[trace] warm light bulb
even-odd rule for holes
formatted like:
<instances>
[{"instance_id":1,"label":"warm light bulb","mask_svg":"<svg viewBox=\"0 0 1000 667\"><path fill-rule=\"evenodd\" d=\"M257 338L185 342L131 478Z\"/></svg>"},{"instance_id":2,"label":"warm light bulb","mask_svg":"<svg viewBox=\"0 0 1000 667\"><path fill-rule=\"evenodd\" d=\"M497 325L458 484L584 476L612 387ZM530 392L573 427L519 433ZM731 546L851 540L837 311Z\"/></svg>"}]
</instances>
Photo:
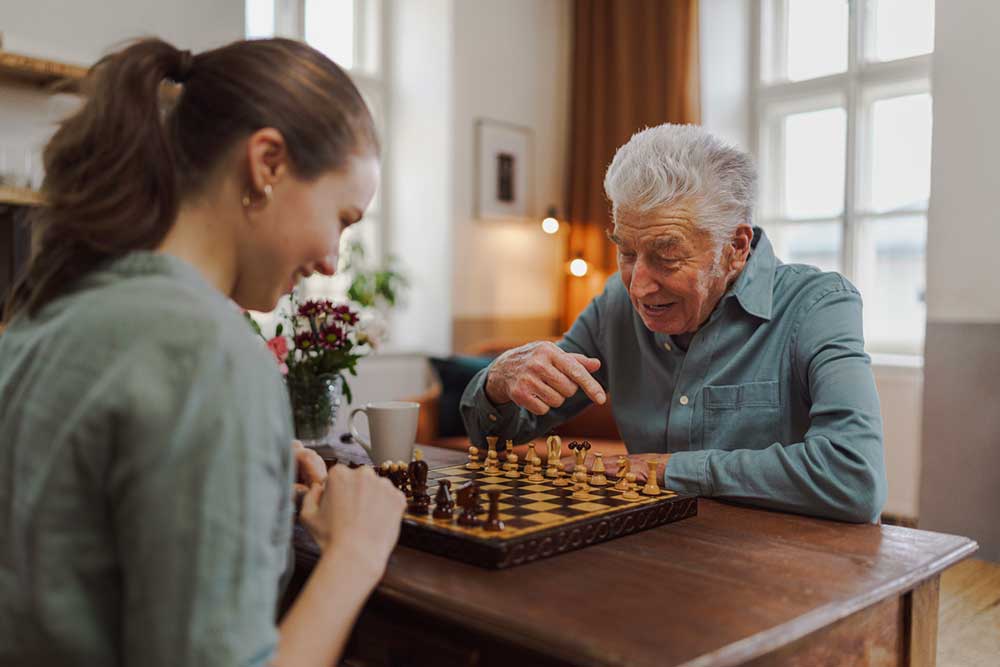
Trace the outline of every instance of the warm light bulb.
<instances>
[{"instance_id":1,"label":"warm light bulb","mask_svg":"<svg viewBox=\"0 0 1000 667\"><path fill-rule=\"evenodd\" d=\"M558 220L553 217L546 217L542 222L542 228L545 233L550 234L555 234L559 228L559 224Z\"/></svg>"},{"instance_id":2,"label":"warm light bulb","mask_svg":"<svg viewBox=\"0 0 1000 667\"><path fill-rule=\"evenodd\" d=\"M576 258L570 262L570 271L573 276L580 277L586 275L588 268L587 262L581 258Z\"/></svg>"}]
</instances>

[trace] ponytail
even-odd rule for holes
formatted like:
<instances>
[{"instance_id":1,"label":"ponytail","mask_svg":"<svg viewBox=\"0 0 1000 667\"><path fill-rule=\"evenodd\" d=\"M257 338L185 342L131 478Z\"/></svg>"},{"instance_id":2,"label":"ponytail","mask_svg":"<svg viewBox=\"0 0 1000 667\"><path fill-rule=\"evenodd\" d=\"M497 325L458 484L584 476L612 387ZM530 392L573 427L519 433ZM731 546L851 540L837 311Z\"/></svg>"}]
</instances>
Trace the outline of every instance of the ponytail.
<instances>
[{"instance_id":1,"label":"ponytail","mask_svg":"<svg viewBox=\"0 0 1000 667\"><path fill-rule=\"evenodd\" d=\"M159 40L143 40L98 62L90 72L92 90L83 108L62 123L44 150L45 179L41 190L46 204L37 211L33 221L34 251L26 273L15 283L4 320L26 310L30 315L105 261L136 249L152 249L164 238L175 217L178 205L172 151L161 119L160 90L165 78L180 78L193 68L190 54Z\"/></svg>"}]
</instances>

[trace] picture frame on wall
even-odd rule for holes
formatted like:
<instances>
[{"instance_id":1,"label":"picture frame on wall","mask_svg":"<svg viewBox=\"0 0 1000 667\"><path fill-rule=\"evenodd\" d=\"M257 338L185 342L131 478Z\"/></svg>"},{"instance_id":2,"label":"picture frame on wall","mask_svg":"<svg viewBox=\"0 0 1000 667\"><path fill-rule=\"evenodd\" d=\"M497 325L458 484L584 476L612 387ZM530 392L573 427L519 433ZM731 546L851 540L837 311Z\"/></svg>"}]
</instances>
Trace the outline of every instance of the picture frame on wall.
<instances>
[{"instance_id":1,"label":"picture frame on wall","mask_svg":"<svg viewBox=\"0 0 1000 667\"><path fill-rule=\"evenodd\" d=\"M479 119L476 124L477 166L477 194L476 217L480 219L525 219L531 215L530 204L532 196L532 131L527 128L495 120Z\"/></svg>"}]
</instances>

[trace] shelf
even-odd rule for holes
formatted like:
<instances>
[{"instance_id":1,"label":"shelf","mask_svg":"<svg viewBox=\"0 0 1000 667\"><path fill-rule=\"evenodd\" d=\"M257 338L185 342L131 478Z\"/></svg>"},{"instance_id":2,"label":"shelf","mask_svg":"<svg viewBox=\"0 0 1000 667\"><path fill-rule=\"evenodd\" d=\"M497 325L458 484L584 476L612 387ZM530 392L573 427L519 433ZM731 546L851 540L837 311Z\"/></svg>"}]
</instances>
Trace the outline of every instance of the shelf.
<instances>
[{"instance_id":1,"label":"shelf","mask_svg":"<svg viewBox=\"0 0 1000 667\"><path fill-rule=\"evenodd\" d=\"M0 81L10 81L37 86L55 92L78 92L79 85L88 72L88 68L76 65L27 56L0 50Z\"/></svg>"},{"instance_id":2,"label":"shelf","mask_svg":"<svg viewBox=\"0 0 1000 667\"><path fill-rule=\"evenodd\" d=\"M0 185L0 205L10 205L33 206L41 205L43 201L41 194L36 191L24 188L20 188Z\"/></svg>"}]
</instances>

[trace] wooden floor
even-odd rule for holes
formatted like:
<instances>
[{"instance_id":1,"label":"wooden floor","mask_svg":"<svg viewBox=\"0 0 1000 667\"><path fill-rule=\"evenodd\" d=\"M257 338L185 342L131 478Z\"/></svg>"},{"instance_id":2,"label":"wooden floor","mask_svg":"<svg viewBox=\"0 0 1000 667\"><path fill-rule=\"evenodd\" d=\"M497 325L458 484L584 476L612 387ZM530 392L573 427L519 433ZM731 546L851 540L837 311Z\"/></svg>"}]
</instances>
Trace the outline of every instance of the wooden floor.
<instances>
[{"instance_id":1,"label":"wooden floor","mask_svg":"<svg viewBox=\"0 0 1000 667\"><path fill-rule=\"evenodd\" d=\"M994 667L1000 664L1000 564L974 559L968 559L944 572L941 578L938 653L938 667Z\"/></svg>"}]
</instances>

